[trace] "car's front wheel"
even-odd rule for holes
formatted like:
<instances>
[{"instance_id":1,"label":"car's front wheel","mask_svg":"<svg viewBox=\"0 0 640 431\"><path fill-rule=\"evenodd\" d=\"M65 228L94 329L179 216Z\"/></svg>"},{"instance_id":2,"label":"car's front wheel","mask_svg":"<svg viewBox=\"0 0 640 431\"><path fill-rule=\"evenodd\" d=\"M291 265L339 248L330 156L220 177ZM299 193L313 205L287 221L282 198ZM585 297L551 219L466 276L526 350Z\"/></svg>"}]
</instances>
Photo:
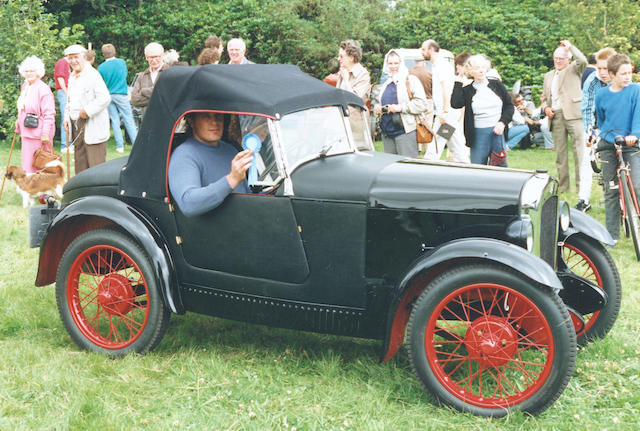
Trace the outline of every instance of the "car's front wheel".
<instances>
[{"instance_id":1,"label":"car's front wheel","mask_svg":"<svg viewBox=\"0 0 640 431\"><path fill-rule=\"evenodd\" d=\"M64 325L71 337L81 348L113 356L122 356L130 352L145 353L154 348L160 341L168 326L169 312L165 306L159 292L149 259L140 246L123 233L114 229L95 229L78 236L68 247L61 258L56 279L56 295L59 312Z\"/></svg>"},{"instance_id":2,"label":"car's front wheel","mask_svg":"<svg viewBox=\"0 0 640 431\"><path fill-rule=\"evenodd\" d=\"M409 355L414 371L425 388L439 400L460 410L483 416L503 416L515 408L535 415L546 409L558 398L568 383L573 370L576 356L576 338L567 310L559 297L548 288L536 286L511 270L494 264L480 263L466 265L446 271L428 285L416 301L410 316L407 335Z\"/></svg>"},{"instance_id":3,"label":"car's front wheel","mask_svg":"<svg viewBox=\"0 0 640 431\"><path fill-rule=\"evenodd\" d=\"M578 235L572 235L564 241L561 251L561 257L569 270L595 284L607 294L607 302L604 308L598 311L581 316L585 326L577 331L577 340L579 345L585 345L593 338L603 338L612 328L617 318L620 309L622 292L621 281L615 264L612 258L605 248L597 241Z\"/></svg>"}]
</instances>

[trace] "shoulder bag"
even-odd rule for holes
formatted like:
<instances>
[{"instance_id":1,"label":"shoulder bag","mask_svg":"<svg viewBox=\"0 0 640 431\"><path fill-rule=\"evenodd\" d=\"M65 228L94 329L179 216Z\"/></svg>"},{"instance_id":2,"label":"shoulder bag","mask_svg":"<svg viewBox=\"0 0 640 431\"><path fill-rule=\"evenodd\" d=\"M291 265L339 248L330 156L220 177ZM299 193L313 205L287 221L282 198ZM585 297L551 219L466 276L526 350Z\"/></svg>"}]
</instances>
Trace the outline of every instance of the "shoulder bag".
<instances>
[{"instance_id":1,"label":"shoulder bag","mask_svg":"<svg viewBox=\"0 0 640 431\"><path fill-rule=\"evenodd\" d=\"M432 142L433 138L433 134L430 129L420 115L415 115L416 123L416 140L418 144L422 143L423 144ZM407 75L406 85L408 97L411 101L413 97L410 88L409 78Z\"/></svg>"}]
</instances>

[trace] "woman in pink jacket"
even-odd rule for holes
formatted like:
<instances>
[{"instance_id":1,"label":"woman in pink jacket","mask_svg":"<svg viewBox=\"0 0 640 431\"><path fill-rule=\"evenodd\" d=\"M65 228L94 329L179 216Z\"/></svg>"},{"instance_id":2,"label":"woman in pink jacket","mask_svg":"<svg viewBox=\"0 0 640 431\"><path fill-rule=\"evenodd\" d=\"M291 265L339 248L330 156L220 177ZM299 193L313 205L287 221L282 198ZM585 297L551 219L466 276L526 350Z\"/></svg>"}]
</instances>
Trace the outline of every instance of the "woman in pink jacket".
<instances>
[{"instance_id":1,"label":"woman in pink jacket","mask_svg":"<svg viewBox=\"0 0 640 431\"><path fill-rule=\"evenodd\" d=\"M20 134L22 139L21 160L23 169L28 173L37 172L32 165L34 151L42 145L51 150L55 129L55 105L52 91L41 79L44 74L44 64L37 56L29 56L19 66L19 73L25 78L17 104L18 112L18 117L16 121L16 132ZM37 125L33 126L35 122L32 118L25 124L26 114L33 114L37 119Z\"/></svg>"}]
</instances>

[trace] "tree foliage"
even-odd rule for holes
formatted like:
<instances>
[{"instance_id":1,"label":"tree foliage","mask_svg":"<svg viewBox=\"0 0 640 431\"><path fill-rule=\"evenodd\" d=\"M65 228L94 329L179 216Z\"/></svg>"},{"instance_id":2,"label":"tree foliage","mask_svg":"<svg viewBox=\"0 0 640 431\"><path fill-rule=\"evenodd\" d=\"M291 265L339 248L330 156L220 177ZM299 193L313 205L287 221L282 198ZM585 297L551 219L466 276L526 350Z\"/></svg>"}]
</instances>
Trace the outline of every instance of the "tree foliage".
<instances>
[{"instance_id":1,"label":"tree foliage","mask_svg":"<svg viewBox=\"0 0 640 431\"><path fill-rule=\"evenodd\" d=\"M2 0L0 13L0 136L6 136L12 134L16 115L16 101L19 95L22 79L18 72L18 64L29 55L36 55L43 60L47 73L52 74L53 66L62 53L63 48L71 43L83 34L82 26L77 25L70 27L57 28L58 23L55 16L45 12L42 2L30 0Z\"/></svg>"},{"instance_id":2,"label":"tree foliage","mask_svg":"<svg viewBox=\"0 0 640 431\"><path fill-rule=\"evenodd\" d=\"M569 39L586 54L608 45L630 55L633 61L640 61L640 37L633 30L640 17L640 4L632 0L429 0L243 0L88 0L2 0L0 31L0 81L5 109L0 113L1 133L6 132L6 117L14 104L20 79L16 75L15 65L27 55L33 53L45 58L45 64L50 68L66 43L78 41L99 48L104 43L113 43L129 68L130 76L146 67L143 52L146 43L157 41L180 52L182 60L194 64L207 36L214 33L226 40L232 37L242 37L248 44L247 56L258 63L294 63L313 76L322 77L327 73L327 63L337 52L339 41L346 39L359 39L364 49L363 63L372 73L381 68L385 51L395 47L418 47L427 38L435 39L445 48L457 54L465 50L490 56L508 86L519 79L525 84L541 85L544 72L553 67L551 55L560 40ZM103 60L98 49L98 63ZM221 62L228 61L225 53Z\"/></svg>"}]
</instances>

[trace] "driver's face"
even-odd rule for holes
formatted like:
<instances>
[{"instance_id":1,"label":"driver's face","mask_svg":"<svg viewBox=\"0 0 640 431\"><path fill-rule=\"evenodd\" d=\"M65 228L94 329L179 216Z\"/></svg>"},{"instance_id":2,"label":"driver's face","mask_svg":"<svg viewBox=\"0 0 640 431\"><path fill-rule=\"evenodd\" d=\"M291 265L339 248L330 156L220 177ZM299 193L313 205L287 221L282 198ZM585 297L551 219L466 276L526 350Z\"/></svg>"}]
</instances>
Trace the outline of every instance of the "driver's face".
<instances>
[{"instance_id":1,"label":"driver's face","mask_svg":"<svg viewBox=\"0 0 640 431\"><path fill-rule=\"evenodd\" d=\"M217 113L197 113L191 122L191 126L193 130L193 136L200 141L206 144L215 146L222 137L223 132L224 120L223 114Z\"/></svg>"}]
</instances>

